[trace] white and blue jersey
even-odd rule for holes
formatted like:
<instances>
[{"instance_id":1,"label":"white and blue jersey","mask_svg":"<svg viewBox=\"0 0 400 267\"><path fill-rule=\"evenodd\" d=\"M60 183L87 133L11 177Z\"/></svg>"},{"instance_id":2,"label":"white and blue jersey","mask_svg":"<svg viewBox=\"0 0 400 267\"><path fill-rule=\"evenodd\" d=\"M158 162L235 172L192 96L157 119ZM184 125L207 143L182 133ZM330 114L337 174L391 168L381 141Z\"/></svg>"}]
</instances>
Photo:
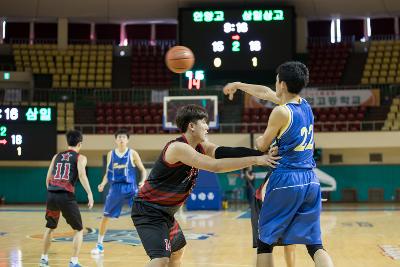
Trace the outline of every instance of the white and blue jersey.
<instances>
[{"instance_id":1,"label":"white and blue jersey","mask_svg":"<svg viewBox=\"0 0 400 267\"><path fill-rule=\"evenodd\" d=\"M136 166L133 165L131 158L131 150L127 149L126 153L121 156L119 156L115 150L112 151L110 163L107 167L107 178L110 183L136 183Z\"/></svg>"},{"instance_id":2,"label":"white and blue jersey","mask_svg":"<svg viewBox=\"0 0 400 267\"><path fill-rule=\"evenodd\" d=\"M136 195L138 190L136 179L136 166L132 162L131 154L131 150L127 148L127 151L120 157L114 149L111 153L111 157L109 165L107 167L107 178L111 186L110 187L106 200L104 208L104 216L114 218L118 218L121 213L123 204L126 203L131 207L133 203L133 199Z\"/></svg>"},{"instance_id":3,"label":"white and blue jersey","mask_svg":"<svg viewBox=\"0 0 400 267\"><path fill-rule=\"evenodd\" d=\"M314 172L315 162L313 158L314 141L313 124L314 120L311 108L306 100L302 99L297 103L289 103L283 106L289 112L289 120L279 134L276 140L279 149L278 155L282 157L269 179L263 204L259 218L259 239L266 244L274 244L279 243L287 245L290 244L321 244L320 220L321 202L321 197L319 181Z\"/></svg>"}]
</instances>

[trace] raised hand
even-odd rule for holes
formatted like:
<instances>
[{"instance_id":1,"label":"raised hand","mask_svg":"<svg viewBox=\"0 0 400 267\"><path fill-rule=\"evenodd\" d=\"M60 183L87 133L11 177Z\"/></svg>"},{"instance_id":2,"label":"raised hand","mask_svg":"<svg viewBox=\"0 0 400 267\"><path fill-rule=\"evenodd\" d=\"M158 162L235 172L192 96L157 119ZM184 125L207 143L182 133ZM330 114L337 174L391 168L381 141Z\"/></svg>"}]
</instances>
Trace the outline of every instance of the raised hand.
<instances>
[{"instance_id":1,"label":"raised hand","mask_svg":"<svg viewBox=\"0 0 400 267\"><path fill-rule=\"evenodd\" d=\"M229 100L233 100L233 97L236 92L238 88L237 87L237 83L235 82L231 83L228 83L223 89L223 91L225 95L229 95Z\"/></svg>"}]
</instances>

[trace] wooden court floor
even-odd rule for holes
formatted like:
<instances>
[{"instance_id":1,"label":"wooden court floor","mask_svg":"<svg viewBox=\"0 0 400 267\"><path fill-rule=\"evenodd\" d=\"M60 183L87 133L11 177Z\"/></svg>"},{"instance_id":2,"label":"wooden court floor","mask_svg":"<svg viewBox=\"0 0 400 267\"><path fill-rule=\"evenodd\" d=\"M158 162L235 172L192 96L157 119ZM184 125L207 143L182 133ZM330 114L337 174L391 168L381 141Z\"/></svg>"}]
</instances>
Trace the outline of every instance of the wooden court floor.
<instances>
[{"instance_id":1,"label":"wooden court floor","mask_svg":"<svg viewBox=\"0 0 400 267\"><path fill-rule=\"evenodd\" d=\"M400 266L400 205L341 205L325 204L321 219L325 247L332 257L336 266L347 267L383 267ZM251 229L249 215L244 206L235 211L208 212L185 212L185 216L178 219L188 239L188 243L182 266L199 267L227 267L236 266L240 267L255 266L255 250L251 248ZM11 266L15 267L24 266L37 266L42 246L41 237L45 223L43 206L7 206L0 206L0 267ZM105 266L110 267L143 266L148 260L131 221L128 209L119 220L111 221L109 234L105 239L105 256L97 258L92 258L90 252L97 240L96 230L101 216L101 206L97 206L93 211L89 211L82 205L82 212L85 228L85 241L81 249L80 262L85 266ZM60 224L49 255L50 259L50 266L67 266L71 252L70 231L64 220L60 217ZM297 249L296 260L296 267L314 266L304 247L299 245ZM274 252L276 266L285 266L283 259L283 248L277 248ZM386 245L386 251L391 255L386 255L379 246ZM399 259L395 259L397 252Z\"/></svg>"}]
</instances>

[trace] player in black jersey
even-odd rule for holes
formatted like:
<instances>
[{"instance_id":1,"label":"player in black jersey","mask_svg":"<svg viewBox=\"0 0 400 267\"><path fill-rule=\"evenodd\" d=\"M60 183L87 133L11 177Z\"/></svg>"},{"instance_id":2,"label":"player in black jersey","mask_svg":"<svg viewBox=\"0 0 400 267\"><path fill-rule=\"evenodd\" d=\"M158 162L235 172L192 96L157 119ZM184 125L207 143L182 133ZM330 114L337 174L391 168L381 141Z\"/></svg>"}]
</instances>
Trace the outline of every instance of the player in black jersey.
<instances>
[{"instance_id":1,"label":"player in black jersey","mask_svg":"<svg viewBox=\"0 0 400 267\"><path fill-rule=\"evenodd\" d=\"M45 232L43 237L44 241L43 254L42 254L39 266L44 267L49 266L48 261L48 253L51 243L53 230L57 227L58 221L61 213L66 220L68 224L72 227L75 232L73 239L73 253L68 267L78 267L82 266L78 262L78 255L83 239L83 229L81 216L77 202L74 194L76 182L79 179L87 194L88 198L88 207L92 209L93 203L93 197L85 169L87 162L87 158L79 154L82 144L82 134L78 131L68 131L66 135L68 145L68 149L55 155L52 160L46 178L47 196L46 219L47 223Z\"/></svg>"},{"instance_id":2,"label":"player in black jersey","mask_svg":"<svg viewBox=\"0 0 400 267\"><path fill-rule=\"evenodd\" d=\"M253 240L253 248L257 248L258 244L258 223L259 217L265 194L265 190L268 183L269 178L272 173L272 169L269 169L266 176L264 179L263 183L257 188L255 193L252 197L252 200L250 205L251 215L252 234ZM295 267L295 257L296 245L285 245L284 248L284 256L287 267ZM274 150L278 150L276 146L271 148L271 154L275 154Z\"/></svg>"},{"instance_id":3,"label":"player in black jersey","mask_svg":"<svg viewBox=\"0 0 400 267\"><path fill-rule=\"evenodd\" d=\"M187 242L178 223L174 218L174 214L183 204L189 195L195 184L199 168L213 172L226 172L241 169L253 165L266 165L274 167L279 158L270 154L264 155L256 150L240 147L236 148L222 147L207 141L208 121L208 114L202 107L194 105L183 106L178 112L176 118L177 126L184 135L167 143L144 184L134 202L131 216L147 254L151 260L146 266L175 267L180 266L184 248Z\"/></svg>"}]
</instances>

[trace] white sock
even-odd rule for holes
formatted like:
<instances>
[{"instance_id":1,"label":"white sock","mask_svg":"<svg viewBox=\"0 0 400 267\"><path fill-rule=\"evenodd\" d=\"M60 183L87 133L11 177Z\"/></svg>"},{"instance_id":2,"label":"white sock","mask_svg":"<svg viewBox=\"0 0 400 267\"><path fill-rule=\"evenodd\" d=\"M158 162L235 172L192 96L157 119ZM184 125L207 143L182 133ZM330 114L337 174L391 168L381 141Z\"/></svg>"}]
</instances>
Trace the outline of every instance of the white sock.
<instances>
[{"instance_id":1,"label":"white sock","mask_svg":"<svg viewBox=\"0 0 400 267\"><path fill-rule=\"evenodd\" d=\"M41 257L41 259L43 259L47 261L48 261L48 255L46 254L42 254Z\"/></svg>"},{"instance_id":2,"label":"white sock","mask_svg":"<svg viewBox=\"0 0 400 267\"><path fill-rule=\"evenodd\" d=\"M71 260L70 260L74 265L77 264L78 264L78 257L71 257Z\"/></svg>"},{"instance_id":3,"label":"white sock","mask_svg":"<svg viewBox=\"0 0 400 267\"><path fill-rule=\"evenodd\" d=\"M98 243L103 244L104 236L105 235L98 235Z\"/></svg>"}]
</instances>

